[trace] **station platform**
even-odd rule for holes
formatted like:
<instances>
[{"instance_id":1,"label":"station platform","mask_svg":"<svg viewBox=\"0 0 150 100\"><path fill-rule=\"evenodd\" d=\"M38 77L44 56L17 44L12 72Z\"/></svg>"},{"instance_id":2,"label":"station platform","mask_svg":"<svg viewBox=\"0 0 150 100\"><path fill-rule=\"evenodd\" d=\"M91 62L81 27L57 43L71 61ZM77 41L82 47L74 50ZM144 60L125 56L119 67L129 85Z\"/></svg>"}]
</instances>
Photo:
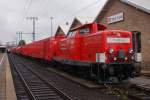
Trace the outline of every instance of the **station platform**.
<instances>
[{"instance_id":1,"label":"station platform","mask_svg":"<svg viewBox=\"0 0 150 100\"><path fill-rule=\"evenodd\" d=\"M142 77L139 77L135 78L130 81L132 83L145 89L146 90L150 91L150 77L140 76Z\"/></svg>"},{"instance_id":2,"label":"station platform","mask_svg":"<svg viewBox=\"0 0 150 100\"><path fill-rule=\"evenodd\" d=\"M15 91L12 77L9 63L8 58L6 53L0 53L0 100L17 100Z\"/></svg>"},{"instance_id":3,"label":"station platform","mask_svg":"<svg viewBox=\"0 0 150 100\"><path fill-rule=\"evenodd\" d=\"M141 75L148 76L150 77L150 68L143 68L142 72L141 70Z\"/></svg>"}]
</instances>

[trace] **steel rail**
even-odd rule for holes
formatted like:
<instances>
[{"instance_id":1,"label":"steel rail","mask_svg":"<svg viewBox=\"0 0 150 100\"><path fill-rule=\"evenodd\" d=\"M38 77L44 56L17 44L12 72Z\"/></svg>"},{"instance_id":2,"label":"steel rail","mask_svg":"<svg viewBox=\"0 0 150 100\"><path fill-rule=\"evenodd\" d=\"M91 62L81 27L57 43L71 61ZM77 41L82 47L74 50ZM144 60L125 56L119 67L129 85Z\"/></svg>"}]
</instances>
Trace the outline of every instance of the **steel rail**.
<instances>
[{"instance_id":1,"label":"steel rail","mask_svg":"<svg viewBox=\"0 0 150 100\"><path fill-rule=\"evenodd\" d=\"M55 92L59 94L59 96L63 98L65 100L72 100L70 97L58 89L48 81L47 80L46 78L38 73L34 70L30 68L20 59L16 57L14 58L16 58L15 61L16 61L22 65L22 66L28 70L37 77L41 80L46 84L52 88ZM24 77L23 76L23 75L20 76ZM32 91L31 92L33 95ZM21 74L21 72L19 73ZM36 96L35 99L36 100ZM25 82L25 79L24 80ZM26 85L27 85L27 84L26 83Z\"/></svg>"},{"instance_id":2,"label":"steel rail","mask_svg":"<svg viewBox=\"0 0 150 100\"><path fill-rule=\"evenodd\" d=\"M108 87L110 92L110 90L114 92L112 93L117 93L117 95L120 94L118 95L123 95L124 92L124 94L128 99L135 100L150 100L150 92L149 94L150 91L150 90L149 90L145 88L143 88L135 84L131 84L133 83L130 84L126 86L127 85L123 86L125 85L121 86L115 86L111 85L113 86L105 85L104 85L107 90Z\"/></svg>"},{"instance_id":3,"label":"steel rail","mask_svg":"<svg viewBox=\"0 0 150 100\"><path fill-rule=\"evenodd\" d=\"M58 89L56 87L46 80L46 78L38 73L34 70L30 68L19 59L17 60L20 60L21 64L25 67L30 71L40 78L42 80L47 84L53 88L53 89L57 91L57 93L58 93L64 98L66 99L64 100L72 100L70 97Z\"/></svg>"},{"instance_id":4,"label":"steel rail","mask_svg":"<svg viewBox=\"0 0 150 100\"><path fill-rule=\"evenodd\" d=\"M24 78L21 73L16 67L14 63L15 62L11 62L14 61L11 59L14 59L10 56L11 63L15 69L19 76L21 80L24 85L27 92L30 97L30 99L35 100L36 100L35 96L34 95L27 84Z\"/></svg>"},{"instance_id":5,"label":"steel rail","mask_svg":"<svg viewBox=\"0 0 150 100\"><path fill-rule=\"evenodd\" d=\"M134 84L130 87L129 91L131 91L131 93L127 95L129 96L128 97L133 99L140 100L150 100L150 92L149 94L150 90L142 87L135 84ZM132 93L132 92L133 92L134 93Z\"/></svg>"}]
</instances>

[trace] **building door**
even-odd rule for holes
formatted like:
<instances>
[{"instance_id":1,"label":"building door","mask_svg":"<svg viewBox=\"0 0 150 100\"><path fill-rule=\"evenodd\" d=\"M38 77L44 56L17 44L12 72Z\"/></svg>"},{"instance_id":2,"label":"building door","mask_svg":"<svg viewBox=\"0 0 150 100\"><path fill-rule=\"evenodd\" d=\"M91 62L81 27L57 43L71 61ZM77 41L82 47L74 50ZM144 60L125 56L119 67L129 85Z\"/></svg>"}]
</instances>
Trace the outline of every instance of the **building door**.
<instances>
[{"instance_id":1,"label":"building door","mask_svg":"<svg viewBox=\"0 0 150 100\"><path fill-rule=\"evenodd\" d=\"M132 34L133 49L136 53L141 53L141 32L137 31L132 31L133 36Z\"/></svg>"},{"instance_id":2,"label":"building door","mask_svg":"<svg viewBox=\"0 0 150 100\"><path fill-rule=\"evenodd\" d=\"M134 54L135 62L140 63L141 63L142 59L141 48L141 32L135 31L133 31L132 34L132 38L133 46Z\"/></svg>"}]
</instances>

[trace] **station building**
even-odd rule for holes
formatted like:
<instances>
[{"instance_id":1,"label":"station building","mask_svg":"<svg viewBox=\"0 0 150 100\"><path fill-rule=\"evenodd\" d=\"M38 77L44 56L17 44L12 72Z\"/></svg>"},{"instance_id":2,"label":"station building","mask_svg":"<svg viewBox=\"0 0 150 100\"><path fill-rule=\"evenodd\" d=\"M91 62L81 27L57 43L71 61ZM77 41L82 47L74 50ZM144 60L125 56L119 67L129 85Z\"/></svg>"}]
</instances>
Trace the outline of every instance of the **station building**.
<instances>
[{"instance_id":1,"label":"station building","mask_svg":"<svg viewBox=\"0 0 150 100\"><path fill-rule=\"evenodd\" d=\"M150 1L148 0L108 0L101 11L100 12L97 16L95 20L97 22L105 25L109 29L121 29L131 31L137 31L141 32L141 37L142 61L142 67L150 67Z\"/></svg>"}]
</instances>

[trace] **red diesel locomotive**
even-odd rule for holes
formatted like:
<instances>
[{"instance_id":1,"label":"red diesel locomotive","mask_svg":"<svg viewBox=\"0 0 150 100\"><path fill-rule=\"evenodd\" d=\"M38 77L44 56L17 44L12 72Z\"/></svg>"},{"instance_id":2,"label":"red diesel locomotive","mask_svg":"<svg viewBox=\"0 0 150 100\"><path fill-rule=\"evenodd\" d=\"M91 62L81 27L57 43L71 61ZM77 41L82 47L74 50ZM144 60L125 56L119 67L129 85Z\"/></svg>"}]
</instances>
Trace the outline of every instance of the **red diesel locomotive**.
<instances>
[{"instance_id":1,"label":"red diesel locomotive","mask_svg":"<svg viewBox=\"0 0 150 100\"><path fill-rule=\"evenodd\" d=\"M23 55L46 60L50 62L55 62L63 64L70 65L71 68L77 71L81 71L84 75L89 77L96 78L100 83L104 83L109 82L116 83L121 82L135 76L135 75L139 75L140 71L140 66L139 66L141 59L141 55L140 50L135 49L139 45L140 45L137 41L136 35L131 32L127 31L117 30L106 30L106 27L103 25L95 23L89 23L91 24L86 24L71 30L68 32L67 36L57 35L57 36L34 42L33 43L22 46L17 49L14 51L18 52ZM132 46L135 45L137 46Z\"/></svg>"}]
</instances>

